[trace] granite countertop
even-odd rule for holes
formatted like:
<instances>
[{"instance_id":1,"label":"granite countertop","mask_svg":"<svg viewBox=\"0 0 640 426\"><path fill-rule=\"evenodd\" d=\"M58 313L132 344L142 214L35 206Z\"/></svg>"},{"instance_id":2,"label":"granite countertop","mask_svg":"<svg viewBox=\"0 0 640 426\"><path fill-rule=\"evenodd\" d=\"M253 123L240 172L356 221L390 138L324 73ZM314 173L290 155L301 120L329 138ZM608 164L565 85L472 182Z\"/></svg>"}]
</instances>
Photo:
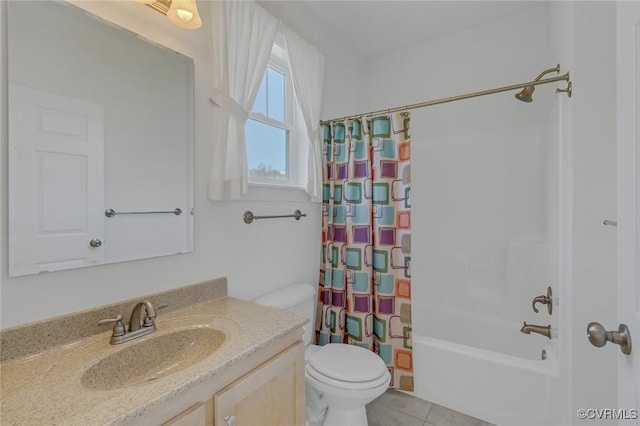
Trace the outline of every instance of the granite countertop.
<instances>
[{"instance_id":1,"label":"granite countertop","mask_svg":"<svg viewBox=\"0 0 640 426\"><path fill-rule=\"evenodd\" d=\"M300 329L308 320L296 315L230 297L223 296L164 314L160 311L156 320L157 332L119 345L110 345L111 328L106 331L49 349L37 354L4 362L0 366L0 418L3 425L54 424L76 425L103 424L117 425L130 423L179 394L203 382L211 379L220 372L268 345L274 340ZM225 333L225 339L221 346L210 355L195 364L166 376L151 381L113 390L91 390L81 383L82 376L88 367L100 359L126 345L166 333L175 328L195 326L213 327ZM153 363L155 357L162 358L162 353L149 354L148 362Z\"/></svg>"}]
</instances>

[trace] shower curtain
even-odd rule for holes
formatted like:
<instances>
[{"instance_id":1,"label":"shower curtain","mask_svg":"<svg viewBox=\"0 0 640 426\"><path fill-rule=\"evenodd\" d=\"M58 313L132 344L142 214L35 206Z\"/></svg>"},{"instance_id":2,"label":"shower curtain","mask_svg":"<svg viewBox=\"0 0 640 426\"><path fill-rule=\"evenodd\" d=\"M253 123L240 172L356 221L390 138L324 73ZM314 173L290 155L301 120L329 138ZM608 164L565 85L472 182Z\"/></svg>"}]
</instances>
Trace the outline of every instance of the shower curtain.
<instances>
[{"instance_id":1,"label":"shower curtain","mask_svg":"<svg viewBox=\"0 0 640 426\"><path fill-rule=\"evenodd\" d=\"M399 113L332 122L324 125L322 239L322 255L319 281L316 344L345 343L361 346L377 353L384 361L391 374L390 387L413 391L413 369L411 331L411 268L410 193L410 113Z\"/></svg>"}]
</instances>

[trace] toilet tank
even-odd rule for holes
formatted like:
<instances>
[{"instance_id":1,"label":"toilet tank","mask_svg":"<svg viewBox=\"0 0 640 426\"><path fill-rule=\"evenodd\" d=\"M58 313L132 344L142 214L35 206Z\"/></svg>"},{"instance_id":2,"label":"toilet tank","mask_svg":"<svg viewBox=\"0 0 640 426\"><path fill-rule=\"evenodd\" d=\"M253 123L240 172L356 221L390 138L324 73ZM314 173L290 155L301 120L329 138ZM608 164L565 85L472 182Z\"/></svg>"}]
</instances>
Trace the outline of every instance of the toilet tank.
<instances>
[{"instance_id":1,"label":"toilet tank","mask_svg":"<svg viewBox=\"0 0 640 426\"><path fill-rule=\"evenodd\" d=\"M303 327L304 331L303 340L306 346L311 343L313 339L316 304L316 287L308 283L300 283L278 289L255 299L253 302L268 306L281 309L309 318L310 322Z\"/></svg>"}]
</instances>

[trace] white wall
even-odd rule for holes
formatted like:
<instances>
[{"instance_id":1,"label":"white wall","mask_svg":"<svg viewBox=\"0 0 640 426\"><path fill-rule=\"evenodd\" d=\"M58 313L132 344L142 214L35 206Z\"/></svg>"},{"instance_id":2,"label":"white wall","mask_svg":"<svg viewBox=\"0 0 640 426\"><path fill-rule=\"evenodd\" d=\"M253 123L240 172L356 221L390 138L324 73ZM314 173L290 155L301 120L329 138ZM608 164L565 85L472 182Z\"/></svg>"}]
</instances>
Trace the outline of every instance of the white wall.
<instances>
[{"instance_id":1,"label":"white wall","mask_svg":"<svg viewBox=\"0 0 640 426\"><path fill-rule=\"evenodd\" d=\"M482 344L482 336L458 335L441 323L447 311L471 320L481 318L511 322L511 327L520 327L523 321L548 324L553 318L536 316L530 308L533 297L545 294L547 285L558 287L548 274L547 208L549 145L547 130L551 106L555 99L554 84L536 88L533 104L519 102L508 92L412 111L412 251L414 257L421 260L413 265L413 314L414 332L472 345ZM543 4L525 12L368 60L367 93L370 107L378 109L445 97L533 80L544 69L554 67L557 63L550 50L548 6Z\"/></svg>"},{"instance_id":2,"label":"white wall","mask_svg":"<svg viewBox=\"0 0 640 426\"><path fill-rule=\"evenodd\" d=\"M197 2L204 23L200 30L183 30L167 22L163 16L135 2L80 1L81 6L108 20L195 59L195 240L194 253L15 278L7 278L7 137L5 129L2 134L2 207L0 214L2 219L1 316L1 328L12 326L197 282L219 276L228 276L230 295L245 298L252 298L283 285L299 281L317 282L320 238L320 205L310 203L302 191L251 188L248 201L210 202L206 197L211 152L211 109L208 98L213 57L209 40L210 6L206 1ZM361 65L342 44L327 35L318 43L322 31L307 15L302 5L295 7L297 30L326 55L327 69L325 84L325 99L322 116L328 118L357 111L361 106L359 92ZM242 213L248 209L259 215L292 213L297 208L310 215L298 222L292 219L259 221L247 226L242 220ZM1 55L0 81L6 85L6 44L4 33L0 43ZM1 113L6 124L6 97L2 97ZM2 23L7 19L3 9Z\"/></svg>"}]
</instances>

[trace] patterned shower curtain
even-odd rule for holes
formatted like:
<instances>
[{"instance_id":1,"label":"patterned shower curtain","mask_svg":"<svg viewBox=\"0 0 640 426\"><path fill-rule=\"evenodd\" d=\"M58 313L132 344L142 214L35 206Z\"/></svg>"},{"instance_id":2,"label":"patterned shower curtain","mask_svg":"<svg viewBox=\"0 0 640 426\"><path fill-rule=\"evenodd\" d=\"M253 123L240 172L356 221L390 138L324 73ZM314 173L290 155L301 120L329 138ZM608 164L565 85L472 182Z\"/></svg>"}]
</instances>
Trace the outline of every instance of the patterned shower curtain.
<instances>
[{"instance_id":1,"label":"patterned shower curtain","mask_svg":"<svg viewBox=\"0 0 640 426\"><path fill-rule=\"evenodd\" d=\"M320 345L331 343L346 343L361 346L377 353L385 362L391 374L391 388L413 391L413 371L411 329L411 267L410 194L410 114L400 113L333 122L324 126L322 241L322 255L319 282L316 342Z\"/></svg>"}]
</instances>

